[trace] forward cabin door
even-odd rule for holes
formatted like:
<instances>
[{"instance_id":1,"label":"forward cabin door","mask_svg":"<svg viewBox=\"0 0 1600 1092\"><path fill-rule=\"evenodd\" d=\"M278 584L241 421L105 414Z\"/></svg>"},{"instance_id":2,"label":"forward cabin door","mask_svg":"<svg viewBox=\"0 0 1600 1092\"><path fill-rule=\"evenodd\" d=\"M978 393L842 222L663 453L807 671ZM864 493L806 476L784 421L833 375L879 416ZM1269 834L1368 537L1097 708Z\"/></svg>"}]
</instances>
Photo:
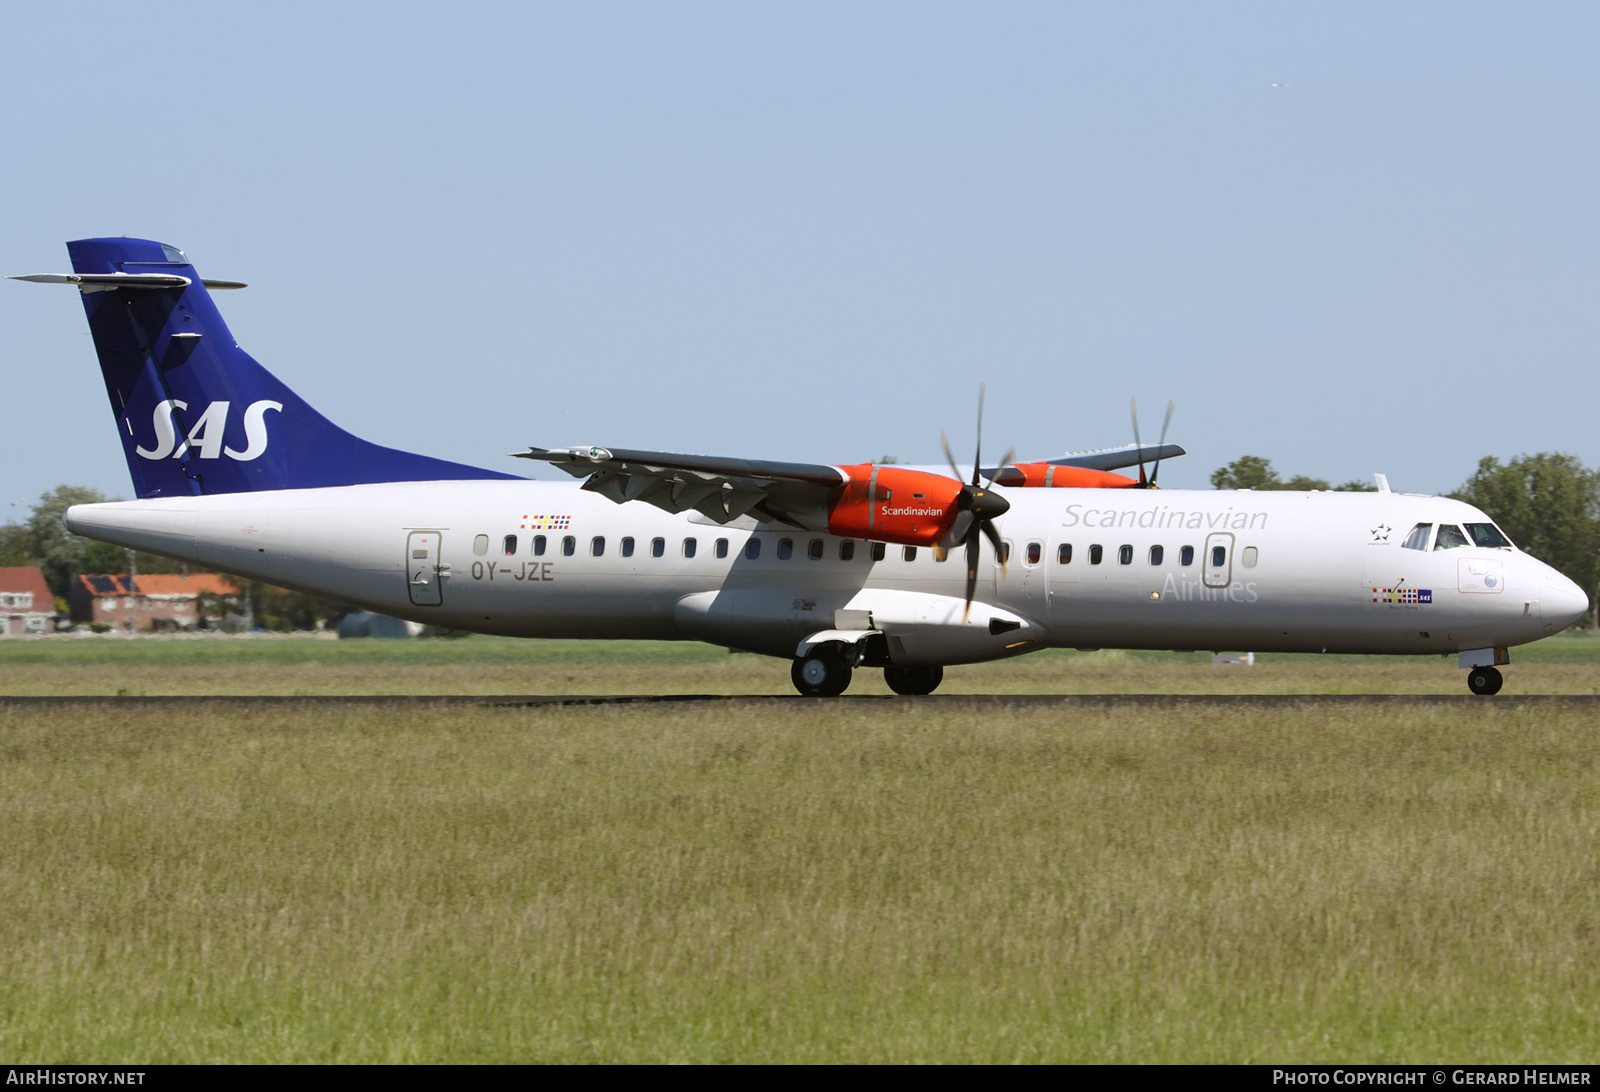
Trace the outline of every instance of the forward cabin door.
<instances>
[{"instance_id":1,"label":"forward cabin door","mask_svg":"<svg viewBox=\"0 0 1600 1092\"><path fill-rule=\"evenodd\" d=\"M408 534L406 549L406 569L408 580L408 590L411 603L422 606L442 605L442 582L440 578L440 562L441 534L435 531L415 531Z\"/></svg>"}]
</instances>

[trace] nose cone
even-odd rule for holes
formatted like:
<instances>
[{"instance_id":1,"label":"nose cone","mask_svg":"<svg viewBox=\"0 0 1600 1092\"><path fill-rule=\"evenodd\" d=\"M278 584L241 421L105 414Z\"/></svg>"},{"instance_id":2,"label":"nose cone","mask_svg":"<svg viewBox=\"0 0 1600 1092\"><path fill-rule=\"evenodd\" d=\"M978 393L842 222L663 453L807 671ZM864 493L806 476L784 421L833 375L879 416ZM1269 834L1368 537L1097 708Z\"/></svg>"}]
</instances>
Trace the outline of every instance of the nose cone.
<instances>
[{"instance_id":1,"label":"nose cone","mask_svg":"<svg viewBox=\"0 0 1600 1092\"><path fill-rule=\"evenodd\" d=\"M1003 515L1010 509L1009 501L991 490L969 488L967 493L972 514L979 519L993 520Z\"/></svg>"},{"instance_id":2,"label":"nose cone","mask_svg":"<svg viewBox=\"0 0 1600 1092\"><path fill-rule=\"evenodd\" d=\"M1547 576L1546 586L1543 591L1541 607L1545 622L1558 630L1571 625L1588 612L1590 605L1588 597L1576 583L1552 569Z\"/></svg>"}]
</instances>

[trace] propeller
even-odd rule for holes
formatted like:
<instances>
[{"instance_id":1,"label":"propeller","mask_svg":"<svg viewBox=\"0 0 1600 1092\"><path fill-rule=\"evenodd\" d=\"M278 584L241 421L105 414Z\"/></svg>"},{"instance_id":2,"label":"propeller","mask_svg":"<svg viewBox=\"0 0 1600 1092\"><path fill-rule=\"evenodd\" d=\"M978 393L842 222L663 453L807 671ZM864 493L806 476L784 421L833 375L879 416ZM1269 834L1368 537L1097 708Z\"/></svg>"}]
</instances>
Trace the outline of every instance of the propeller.
<instances>
[{"instance_id":1,"label":"propeller","mask_svg":"<svg viewBox=\"0 0 1600 1092\"><path fill-rule=\"evenodd\" d=\"M1139 433L1137 401L1135 396L1130 401L1130 407L1136 450L1139 460L1140 478L1136 488L1158 488L1156 481L1161 460L1161 452L1174 413L1175 405L1173 401L1169 400L1158 445L1153 467L1147 480L1143 458L1143 448Z\"/></svg>"},{"instance_id":2,"label":"propeller","mask_svg":"<svg viewBox=\"0 0 1600 1092\"><path fill-rule=\"evenodd\" d=\"M1169 399L1164 418L1163 426L1158 443L1158 449L1154 465L1152 469L1150 484L1151 488L1157 488L1156 483L1166 436L1174 413L1175 405L1173 401Z\"/></svg>"},{"instance_id":3,"label":"propeller","mask_svg":"<svg viewBox=\"0 0 1600 1092\"><path fill-rule=\"evenodd\" d=\"M980 384L977 421L977 438L971 483L964 485L956 499L957 514L947 535L948 545L963 545L966 562L965 609L963 615L965 621L975 595L982 538L988 539L1001 563L1004 572L1005 560L1002 542L992 522L1009 511L1009 503L992 489L992 476L987 488L981 485L981 436L985 386ZM955 461L947 436L941 431L941 445L953 475L959 481L963 477ZM1014 459L1015 450L1008 451L994 473ZM942 543L934 548L939 558L947 557L949 546Z\"/></svg>"}]
</instances>

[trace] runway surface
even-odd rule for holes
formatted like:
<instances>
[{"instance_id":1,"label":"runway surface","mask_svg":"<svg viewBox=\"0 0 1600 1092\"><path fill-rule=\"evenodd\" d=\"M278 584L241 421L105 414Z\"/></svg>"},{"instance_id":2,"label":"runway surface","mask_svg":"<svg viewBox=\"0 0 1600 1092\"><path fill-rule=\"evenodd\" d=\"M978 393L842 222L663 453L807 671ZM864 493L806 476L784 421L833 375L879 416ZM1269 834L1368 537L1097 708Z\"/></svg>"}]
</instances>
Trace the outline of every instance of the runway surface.
<instances>
[{"instance_id":1,"label":"runway surface","mask_svg":"<svg viewBox=\"0 0 1600 1092\"><path fill-rule=\"evenodd\" d=\"M1218 695L1107 694L1103 695L1009 695L847 696L830 699L783 696L661 695L657 696L515 695L238 696L224 695L130 696L0 696L0 709L67 708L78 706L218 706L237 708L266 705L428 707L556 707L711 704L721 707L770 708L775 705L825 708L829 706L938 709L1057 708L1061 709L1234 707L1243 708L1306 707L1331 708L1363 708L1393 706L1506 706L1551 705L1600 706L1600 695L1502 695L1487 697L1468 695Z\"/></svg>"}]
</instances>

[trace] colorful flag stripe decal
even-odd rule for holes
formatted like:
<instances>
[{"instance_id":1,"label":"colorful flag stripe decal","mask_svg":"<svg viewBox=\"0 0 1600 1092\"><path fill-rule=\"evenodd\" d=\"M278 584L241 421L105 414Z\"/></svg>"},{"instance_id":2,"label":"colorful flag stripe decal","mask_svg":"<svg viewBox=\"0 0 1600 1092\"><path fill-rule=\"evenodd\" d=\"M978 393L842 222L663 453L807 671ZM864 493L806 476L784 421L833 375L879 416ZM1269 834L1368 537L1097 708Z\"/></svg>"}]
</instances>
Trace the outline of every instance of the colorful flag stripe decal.
<instances>
[{"instance_id":1,"label":"colorful flag stripe decal","mask_svg":"<svg viewBox=\"0 0 1600 1092\"><path fill-rule=\"evenodd\" d=\"M569 529L571 521L571 515L545 515L541 514L531 515L525 514L520 528L534 531L563 530Z\"/></svg>"},{"instance_id":2,"label":"colorful flag stripe decal","mask_svg":"<svg viewBox=\"0 0 1600 1092\"><path fill-rule=\"evenodd\" d=\"M1400 604L1431 604L1433 600L1433 592L1429 589L1413 589L1407 588L1383 589L1373 588L1373 603Z\"/></svg>"}]
</instances>

